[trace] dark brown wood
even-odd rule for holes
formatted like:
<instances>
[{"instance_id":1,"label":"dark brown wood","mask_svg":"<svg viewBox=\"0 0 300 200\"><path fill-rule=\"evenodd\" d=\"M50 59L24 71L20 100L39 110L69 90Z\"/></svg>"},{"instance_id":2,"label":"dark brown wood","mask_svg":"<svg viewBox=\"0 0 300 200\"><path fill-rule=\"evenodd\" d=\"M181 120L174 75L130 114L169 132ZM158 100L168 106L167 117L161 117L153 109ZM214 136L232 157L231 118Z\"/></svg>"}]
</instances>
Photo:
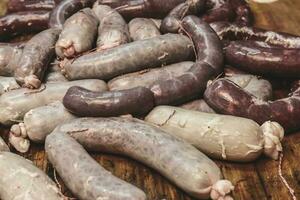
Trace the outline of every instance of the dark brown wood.
<instances>
[{"instance_id":1,"label":"dark brown wood","mask_svg":"<svg viewBox=\"0 0 300 200\"><path fill-rule=\"evenodd\" d=\"M242 164L216 161L220 167L226 179L231 180L235 187L233 194L234 199L239 200L263 200L267 199L278 200L287 200L291 198L287 190L284 186L278 175L278 162L263 157L254 163ZM103 166L117 176L139 187L147 193L149 200L194 200L187 195L155 171L131 159L114 155L103 154L91 155ZM255 15L256 26L271 30L278 30L295 34L300 35L300 0L280 0L271 4L261 4L255 3L249 0L252 9ZM284 176L295 191L295 195L300 199L300 132L288 136L283 140L284 154L283 163L282 167ZM43 145L32 145L29 153L22 155L33 161L36 165L47 173L50 177L54 179L54 170L48 161L43 150ZM275 91L275 97L281 97L287 94L287 87L285 91L280 86L283 81L277 80L274 85L279 89ZM58 178L65 196L72 196L70 192L65 188L62 181ZM6 0L0 0L0 15L4 13L4 4ZM7 131L0 129L0 135L7 139Z\"/></svg>"}]
</instances>

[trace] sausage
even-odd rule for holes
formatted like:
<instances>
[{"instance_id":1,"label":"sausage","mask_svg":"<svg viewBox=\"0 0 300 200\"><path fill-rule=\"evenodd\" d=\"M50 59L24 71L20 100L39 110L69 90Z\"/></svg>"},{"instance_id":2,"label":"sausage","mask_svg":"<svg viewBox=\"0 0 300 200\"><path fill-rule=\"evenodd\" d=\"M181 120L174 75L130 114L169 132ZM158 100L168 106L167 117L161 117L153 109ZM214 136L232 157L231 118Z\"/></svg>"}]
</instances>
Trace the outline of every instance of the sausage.
<instances>
[{"instance_id":1,"label":"sausage","mask_svg":"<svg viewBox=\"0 0 300 200\"><path fill-rule=\"evenodd\" d=\"M17 82L16 82L14 77L6 77L0 76L0 87L1 85L2 89L0 89L0 95L4 93L12 90L19 89L20 87Z\"/></svg>"},{"instance_id":2,"label":"sausage","mask_svg":"<svg viewBox=\"0 0 300 200\"><path fill-rule=\"evenodd\" d=\"M117 0L119 1L113 0L98 0L99 4L104 4L116 9L121 15L127 19L130 19L138 17L148 17L159 18L164 17L176 6L181 3L185 2L185 0L163 0L165 1L157 0Z\"/></svg>"},{"instance_id":3,"label":"sausage","mask_svg":"<svg viewBox=\"0 0 300 200\"><path fill-rule=\"evenodd\" d=\"M153 20L146 18L134 18L133 21L132 19L128 25L129 27L129 31L131 39L134 41L142 40L152 38L161 35L161 34L158 28L154 22Z\"/></svg>"},{"instance_id":4,"label":"sausage","mask_svg":"<svg viewBox=\"0 0 300 200\"><path fill-rule=\"evenodd\" d=\"M50 83L46 84L35 90L31 90L26 88L10 91L0 96L0 123L4 125L11 125L16 123L22 121L25 114L30 110L34 108L46 105L55 101L62 101L63 98L68 89L73 86L79 86L95 91L103 91L107 90L107 86L103 81L99 80L82 80L80 81Z\"/></svg>"},{"instance_id":5,"label":"sausage","mask_svg":"<svg viewBox=\"0 0 300 200\"><path fill-rule=\"evenodd\" d=\"M222 177L220 170L215 163L195 148L182 140L168 134L157 127L153 126L135 118L79 118L64 124L56 128L54 132L49 135L46 140L46 152L57 140L57 145L62 144L53 136L58 135L69 134L88 150L99 152L104 152L118 154L130 157L143 163L159 172L193 197L200 199L207 199L211 193L211 199L222 198L230 192L233 188L230 182L225 180L220 180ZM50 157L55 158L55 152ZM67 166L65 172L70 171ZM65 160L61 163L64 167ZM48 143L50 139L54 142ZM215 186L221 186L220 188Z\"/></svg>"},{"instance_id":6,"label":"sausage","mask_svg":"<svg viewBox=\"0 0 300 200\"><path fill-rule=\"evenodd\" d=\"M138 87L131 89L119 91L99 92L95 92L85 89L81 87L71 87L67 92L63 99L63 103L66 108L72 113L78 116L93 117L99 117L116 116L130 114L140 116L147 114L154 106L154 98L153 94L149 89L142 87Z\"/></svg>"},{"instance_id":7,"label":"sausage","mask_svg":"<svg viewBox=\"0 0 300 200\"><path fill-rule=\"evenodd\" d=\"M206 87L208 80L212 79L220 73L222 72L223 64L223 55L222 50L221 43L218 37L208 24L202 21L198 18L194 16L188 16L183 19L182 23L182 27L185 31L192 39L194 43L195 47L197 51L197 61L187 72L180 76L165 80L155 82L151 87L151 91L154 93L156 105L172 105L181 104L188 101L198 97L203 93Z\"/></svg>"},{"instance_id":8,"label":"sausage","mask_svg":"<svg viewBox=\"0 0 300 200\"><path fill-rule=\"evenodd\" d=\"M201 14L201 19L208 23L210 23L218 21L233 21L235 17L235 12L231 5L229 0L217 0L212 3L214 4L210 6L211 8L206 11L202 16Z\"/></svg>"},{"instance_id":9,"label":"sausage","mask_svg":"<svg viewBox=\"0 0 300 200\"><path fill-rule=\"evenodd\" d=\"M293 92L286 98L280 99L273 101L263 101L258 99L230 81L224 79L220 79L215 81L209 86L205 92L204 96L205 100L212 108L220 113L244 117L251 119L261 124L269 120L277 122L284 127L285 131L288 132L299 129L300 125L298 121L300 114L300 89L298 88Z\"/></svg>"},{"instance_id":10,"label":"sausage","mask_svg":"<svg viewBox=\"0 0 300 200\"><path fill-rule=\"evenodd\" d=\"M66 20L63 26L63 29L55 46L56 55L62 58L66 58L64 57L70 58L74 57L87 51L92 49L97 33L97 29L99 22L93 12L90 8L85 8L76 13Z\"/></svg>"},{"instance_id":11,"label":"sausage","mask_svg":"<svg viewBox=\"0 0 300 200\"><path fill-rule=\"evenodd\" d=\"M151 67L157 67L166 64L174 63L191 59L193 54L192 42L185 36L174 34L166 34L150 39L137 41L123 45L101 52L94 52L80 57L74 60L64 60L60 65L65 76L70 80L93 78L97 78L105 80L108 80L119 75L140 70Z\"/></svg>"},{"instance_id":12,"label":"sausage","mask_svg":"<svg viewBox=\"0 0 300 200\"><path fill-rule=\"evenodd\" d=\"M270 82L266 80L252 75L246 74L233 74L235 75L225 76L226 79L231 81L238 85L246 91L255 96L259 99L266 101L271 100L272 98L272 86ZM193 110L208 113L217 113L202 99L198 99L200 100L195 100L182 105L179 107L189 110Z\"/></svg>"},{"instance_id":13,"label":"sausage","mask_svg":"<svg viewBox=\"0 0 300 200\"><path fill-rule=\"evenodd\" d=\"M101 23L98 29L97 48L99 51L104 50L116 47L117 46L130 42L130 38L129 33L128 26L126 22L120 14L114 9L106 5L101 5L96 2L93 7L93 10L97 17Z\"/></svg>"},{"instance_id":14,"label":"sausage","mask_svg":"<svg viewBox=\"0 0 300 200\"><path fill-rule=\"evenodd\" d=\"M27 42L23 50L22 54L16 67L14 75L18 83L22 86L30 88L39 88L45 72L55 52L53 48L57 40L61 30L56 28L51 28L53 29L48 29L36 35Z\"/></svg>"},{"instance_id":15,"label":"sausage","mask_svg":"<svg viewBox=\"0 0 300 200\"><path fill-rule=\"evenodd\" d=\"M9 0L7 6L7 13L11 13L23 11L44 10L52 10L55 6L55 1L53 0Z\"/></svg>"},{"instance_id":16,"label":"sausage","mask_svg":"<svg viewBox=\"0 0 300 200\"><path fill-rule=\"evenodd\" d=\"M283 138L284 130L278 123L269 121L260 126L252 120L239 117L193 111L187 110L180 108L168 106L158 106L151 111L146 117L145 120L158 126L170 134L183 139L197 148L202 152L211 157L218 159L240 162L249 162L258 158L263 152L268 156L274 159L278 159L279 153L283 150L280 142Z\"/></svg>"},{"instance_id":17,"label":"sausage","mask_svg":"<svg viewBox=\"0 0 300 200\"><path fill-rule=\"evenodd\" d=\"M140 86L143 87L150 88L151 85L157 81L170 79L176 77L180 76L190 69L194 62L188 61L184 61L186 62L182 62L173 64L160 68L152 69L148 69L141 71L127 74L117 77L113 79L108 82L108 86L111 91L116 90L122 90L129 89Z\"/></svg>"},{"instance_id":18,"label":"sausage","mask_svg":"<svg viewBox=\"0 0 300 200\"><path fill-rule=\"evenodd\" d=\"M66 20L68 18L80 10L86 7L91 7L93 3L96 0L62 0L55 8L51 13L50 15L49 22L49 27L52 28L62 28L64 23Z\"/></svg>"},{"instance_id":19,"label":"sausage","mask_svg":"<svg viewBox=\"0 0 300 200\"><path fill-rule=\"evenodd\" d=\"M16 150L23 153L27 152L30 146L30 141L38 143L44 143L46 136L50 134L58 125L76 117L70 113L66 110L61 102L57 101L44 106L38 107L31 110L25 114L23 122L13 125L10 130L10 135L13 140L11 144L15 147ZM18 141L17 143L14 141Z\"/></svg>"},{"instance_id":20,"label":"sausage","mask_svg":"<svg viewBox=\"0 0 300 200\"><path fill-rule=\"evenodd\" d=\"M171 12L164 18L160 27L161 32L164 33L177 33L181 26L181 20L187 15L194 14L198 14L204 9L205 5L205 0L195 0L197 1L191 0L189 0L179 4L171 10Z\"/></svg>"},{"instance_id":21,"label":"sausage","mask_svg":"<svg viewBox=\"0 0 300 200\"><path fill-rule=\"evenodd\" d=\"M264 41L269 44L287 48L300 48L300 37L291 34L271 31L264 30L259 28L244 26L226 22L214 22L216 23L211 23L210 25L215 31L221 40L255 40Z\"/></svg>"},{"instance_id":22,"label":"sausage","mask_svg":"<svg viewBox=\"0 0 300 200\"><path fill-rule=\"evenodd\" d=\"M53 181L41 170L35 166L32 162L16 154L8 152L0 152L0 198L3 200L19 199L42 200L62 200L64 199L60 192Z\"/></svg>"},{"instance_id":23,"label":"sausage","mask_svg":"<svg viewBox=\"0 0 300 200\"><path fill-rule=\"evenodd\" d=\"M254 17L251 11L251 9L246 0L229 0L229 1L231 5L235 11L236 15L235 22L236 23L240 25L249 26L253 25L254 19Z\"/></svg>"},{"instance_id":24,"label":"sausage","mask_svg":"<svg viewBox=\"0 0 300 200\"><path fill-rule=\"evenodd\" d=\"M49 12L47 11L30 11L26 12L19 12L7 15L0 17L0 41L3 41L11 38L14 36L19 35L25 33L38 32L44 30L48 28L48 24Z\"/></svg>"},{"instance_id":25,"label":"sausage","mask_svg":"<svg viewBox=\"0 0 300 200\"><path fill-rule=\"evenodd\" d=\"M263 47L258 46L252 41L231 41L229 45L224 48L226 60L227 63L245 71L255 74L267 76L282 77L291 77L300 78L300 68L299 70L300 62L300 49L273 48Z\"/></svg>"},{"instance_id":26,"label":"sausage","mask_svg":"<svg viewBox=\"0 0 300 200\"><path fill-rule=\"evenodd\" d=\"M3 140L1 136L0 137L0 153L3 151L10 151L9 147L7 145L4 140Z\"/></svg>"},{"instance_id":27,"label":"sausage","mask_svg":"<svg viewBox=\"0 0 300 200\"><path fill-rule=\"evenodd\" d=\"M81 145L77 143L75 139L74 139L64 132L56 129L51 135L47 136L45 147L48 158L54 167L58 172L67 186L77 198L88 200L102 199L125 200L146 200L146 194L138 188L114 176L100 165L85 151Z\"/></svg>"}]
</instances>

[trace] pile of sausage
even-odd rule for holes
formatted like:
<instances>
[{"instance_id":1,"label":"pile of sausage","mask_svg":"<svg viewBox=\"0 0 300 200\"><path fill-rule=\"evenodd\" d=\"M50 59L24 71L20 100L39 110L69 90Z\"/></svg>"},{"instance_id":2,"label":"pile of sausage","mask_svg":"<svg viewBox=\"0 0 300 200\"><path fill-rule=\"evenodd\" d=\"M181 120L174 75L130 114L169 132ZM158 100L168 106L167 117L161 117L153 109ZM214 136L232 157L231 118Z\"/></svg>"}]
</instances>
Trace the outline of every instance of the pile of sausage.
<instances>
[{"instance_id":1,"label":"pile of sausage","mask_svg":"<svg viewBox=\"0 0 300 200\"><path fill-rule=\"evenodd\" d=\"M77 198L87 200L146 200L146 194L140 189L114 176L93 160L87 151L112 153L130 157L156 170L195 199L231 200L230 193L234 188L230 181L223 179L220 169L210 158L239 162L251 162L264 154L276 160L282 150L281 141L285 134L300 129L300 123L296 122L300 115L300 81L293 82L290 94L287 98L272 100L272 84L264 78L281 78L300 79L300 37L284 33L268 31L252 27L253 19L249 6L242 0L92 0L9 0L6 15L0 18L0 115L0 125L10 126L9 143L18 151L24 153L30 149L30 142L45 143L45 150L48 158L67 186ZM47 175L21 156L9 152L9 148L0 137L0 199L62 200L66 198ZM8 40L25 33L35 33L31 40L10 44Z\"/></svg>"}]
</instances>

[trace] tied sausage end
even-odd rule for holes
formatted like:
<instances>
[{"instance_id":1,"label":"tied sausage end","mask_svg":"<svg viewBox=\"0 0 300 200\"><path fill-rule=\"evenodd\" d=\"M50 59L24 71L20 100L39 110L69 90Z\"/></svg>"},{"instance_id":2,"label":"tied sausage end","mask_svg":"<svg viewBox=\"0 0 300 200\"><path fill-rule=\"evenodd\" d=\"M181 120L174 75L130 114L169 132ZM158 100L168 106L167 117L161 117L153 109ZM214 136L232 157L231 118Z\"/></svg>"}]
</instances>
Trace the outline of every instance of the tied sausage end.
<instances>
[{"instance_id":1,"label":"tied sausage end","mask_svg":"<svg viewBox=\"0 0 300 200\"><path fill-rule=\"evenodd\" d=\"M20 123L12 126L9 133L9 143L19 152L24 153L28 152L29 148L30 148L30 140L25 138L27 138L27 131L25 126L24 123Z\"/></svg>"},{"instance_id":2,"label":"tied sausage end","mask_svg":"<svg viewBox=\"0 0 300 200\"><path fill-rule=\"evenodd\" d=\"M220 180L218 181L212 185L211 191L210 195L211 199L216 200L233 200L233 198L227 194L231 193L230 192L234 190L234 187L230 181L226 180Z\"/></svg>"},{"instance_id":3,"label":"tied sausage end","mask_svg":"<svg viewBox=\"0 0 300 200\"><path fill-rule=\"evenodd\" d=\"M264 154L271 158L275 160L277 160L279 156L279 153L282 152L282 148L281 141L283 139L284 135L284 130L282 126L279 123L275 122L268 121L263 124L262 123L261 130L263 131L265 143L264 144Z\"/></svg>"}]
</instances>

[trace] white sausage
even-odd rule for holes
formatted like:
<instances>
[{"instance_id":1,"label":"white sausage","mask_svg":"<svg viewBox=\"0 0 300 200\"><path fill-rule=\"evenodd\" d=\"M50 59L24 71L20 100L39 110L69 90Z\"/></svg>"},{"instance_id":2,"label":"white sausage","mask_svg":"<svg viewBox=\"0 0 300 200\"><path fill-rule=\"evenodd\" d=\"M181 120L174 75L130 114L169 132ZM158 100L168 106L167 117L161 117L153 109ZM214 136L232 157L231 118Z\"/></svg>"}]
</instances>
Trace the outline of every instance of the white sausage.
<instances>
[{"instance_id":1,"label":"white sausage","mask_svg":"<svg viewBox=\"0 0 300 200\"><path fill-rule=\"evenodd\" d=\"M24 140L27 140L28 145L23 148L19 148L23 146L19 145L14 146L17 150L23 153L27 152L29 148L29 142L28 137L32 142L43 143L45 140L46 136L52 132L59 124L63 123L68 120L76 118L75 116L68 112L60 101L58 101L48 105L35 108L26 113L24 117L24 122L16 124L11 127L10 134L12 134L16 137L20 137Z\"/></svg>"},{"instance_id":2,"label":"white sausage","mask_svg":"<svg viewBox=\"0 0 300 200\"><path fill-rule=\"evenodd\" d=\"M97 163L83 148L80 144L66 133L60 132L58 128L46 138L45 148L49 160L60 175L69 189L78 197L85 200L146 200L146 196L144 192L132 185L114 176Z\"/></svg>"},{"instance_id":3,"label":"white sausage","mask_svg":"<svg viewBox=\"0 0 300 200\"><path fill-rule=\"evenodd\" d=\"M8 152L0 152L0 199L3 200L62 200L64 199L53 181L41 170L35 166L34 166L32 162L18 155Z\"/></svg>"},{"instance_id":4,"label":"white sausage","mask_svg":"<svg viewBox=\"0 0 300 200\"><path fill-rule=\"evenodd\" d=\"M19 89L20 87L18 83L16 81L14 77L8 77L0 76L0 87L1 87L0 91L0 95L11 90Z\"/></svg>"},{"instance_id":5,"label":"white sausage","mask_svg":"<svg viewBox=\"0 0 300 200\"><path fill-rule=\"evenodd\" d=\"M244 118L232 116L191 111L180 108L168 106L158 106L149 113L145 120L158 126L169 133L183 139L197 147L200 150L211 157L219 159L243 162L253 161L260 156L263 152L272 158L277 160L279 152L283 150L280 141L283 138L284 132L283 128L276 122L266 122L260 127L257 123L252 120Z\"/></svg>"},{"instance_id":6,"label":"white sausage","mask_svg":"<svg viewBox=\"0 0 300 200\"><path fill-rule=\"evenodd\" d=\"M54 83L50 83L43 85L38 89L32 90L24 88L16 90L10 91L0 96L0 123L4 125L11 125L16 123L22 121L25 114L30 110L34 108L42 106L50 103L56 101L60 100L61 101L65 94L68 89L73 86L80 86L86 88L90 90L99 91L103 91L107 90L106 83L100 80L90 79L92 80L85 80L66 82Z\"/></svg>"},{"instance_id":7,"label":"white sausage","mask_svg":"<svg viewBox=\"0 0 300 200\"><path fill-rule=\"evenodd\" d=\"M57 144L53 135L60 135L68 133L87 149L87 150L105 152L124 155L137 160L155 169L189 194L199 199L207 199L210 194L213 199L220 199L226 196L233 188L230 182L225 180L221 180L222 176L221 171L215 163L191 145L165 132L157 127L134 118L81 118L75 119L56 128L46 139L46 151L48 152L52 145L62 148L63 145L56 138ZM56 157L56 151L52 152L50 160L53 164L60 159L64 159ZM64 171L60 174L68 173L70 167L66 167ZM61 165L66 164L62 161ZM49 144L50 137L52 141ZM68 155L63 158L67 159Z\"/></svg>"}]
</instances>

